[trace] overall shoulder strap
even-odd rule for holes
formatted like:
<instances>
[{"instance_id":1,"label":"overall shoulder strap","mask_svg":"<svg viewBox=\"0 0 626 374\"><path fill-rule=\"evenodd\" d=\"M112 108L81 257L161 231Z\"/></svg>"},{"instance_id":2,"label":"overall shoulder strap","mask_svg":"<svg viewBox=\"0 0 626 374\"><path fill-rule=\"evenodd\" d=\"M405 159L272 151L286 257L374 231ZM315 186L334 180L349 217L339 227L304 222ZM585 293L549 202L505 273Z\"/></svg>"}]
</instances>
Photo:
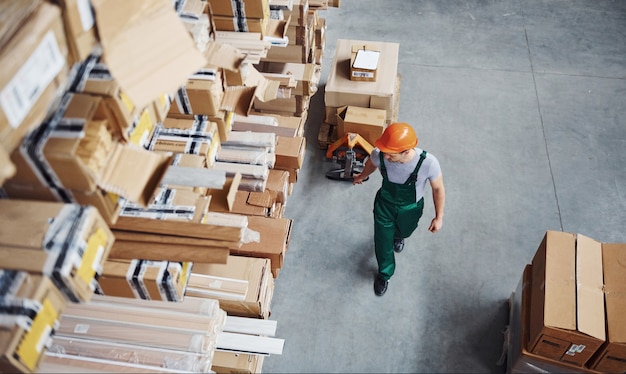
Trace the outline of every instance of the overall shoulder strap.
<instances>
[{"instance_id":1,"label":"overall shoulder strap","mask_svg":"<svg viewBox=\"0 0 626 374\"><path fill-rule=\"evenodd\" d=\"M423 151L420 155L420 159L417 164L408 181L407 182L411 181L412 182L416 182L417 180L417 176L423 162L426 157L427 153L424 149Z\"/></svg>"},{"instance_id":2,"label":"overall shoulder strap","mask_svg":"<svg viewBox=\"0 0 626 374\"><path fill-rule=\"evenodd\" d=\"M386 171L386 167L384 161L384 156L382 151L379 151L379 167L382 175L386 178L387 174Z\"/></svg>"}]
</instances>

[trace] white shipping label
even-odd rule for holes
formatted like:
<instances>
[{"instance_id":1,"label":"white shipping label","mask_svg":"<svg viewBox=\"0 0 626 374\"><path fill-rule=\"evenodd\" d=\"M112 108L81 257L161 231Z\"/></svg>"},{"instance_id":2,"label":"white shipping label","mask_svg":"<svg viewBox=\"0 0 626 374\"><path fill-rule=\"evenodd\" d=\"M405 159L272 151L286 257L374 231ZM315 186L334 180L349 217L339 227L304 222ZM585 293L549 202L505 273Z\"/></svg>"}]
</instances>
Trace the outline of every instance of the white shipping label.
<instances>
[{"instance_id":1,"label":"white shipping label","mask_svg":"<svg viewBox=\"0 0 626 374\"><path fill-rule=\"evenodd\" d=\"M84 31L88 31L93 27L94 23L94 19L92 11L89 0L77 0L77 6L82 26Z\"/></svg>"},{"instance_id":2,"label":"white shipping label","mask_svg":"<svg viewBox=\"0 0 626 374\"><path fill-rule=\"evenodd\" d=\"M61 53L53 32L49 31L44 37L39 45L18 71L8 84L0 92L0 104L12 127L17 128L29 112L49 83L54 79L64 66L65 61Z\"/></svg>"},{"instance_id":3,"label":"white shipping label","mask_svg":"<svg viewBox=\"0 0 626 374\"><path fill-rule=\"evenodd\" d=\"M89 325L87 324L76 324L74 328L74 333L77 334L85 334L87 333L89 329Z\"/></svg>"}]
</instances>

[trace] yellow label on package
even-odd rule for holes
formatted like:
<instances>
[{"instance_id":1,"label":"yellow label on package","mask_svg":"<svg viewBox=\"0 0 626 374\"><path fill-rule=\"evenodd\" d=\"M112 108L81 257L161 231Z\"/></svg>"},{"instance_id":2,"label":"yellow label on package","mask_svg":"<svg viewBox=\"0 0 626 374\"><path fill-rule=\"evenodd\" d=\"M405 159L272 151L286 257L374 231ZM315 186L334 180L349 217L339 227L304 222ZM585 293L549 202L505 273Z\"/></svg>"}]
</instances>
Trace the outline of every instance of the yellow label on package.
<instances>
[{"instance_id":1,"label":"yellow label on package","mask_svg":"<svg viewBox=\"0 0 626 374\"><path fill-rule=\"evenodd\" d=\"M85 284L90 284L94 277L102 258L104 250L106 246L108 238L106 234L102 228L98 228L95 233L94 233L89 237L86 248L83 255L80 267L76 273Z\"/></svg>"},{"instance_id":2,"label":"yellow label on package","mask_svg":"<svg viewBox=\"0 0 626 374\"><path fill-rule=\"evenodd\" d=\"M17 355L22 363L31 371L35 370L41 356L44 346L49 338L54 326L58 319L58 312L49 300L45 299L42 304L42 307L33 320L30 330L25 333L16 351Z\"/></svg>"},{"instance_id":3,"label":"yellow label on package","mask_svg":"<svg viewBox=\"0 0 626 374\"><path fill-rule=\"evenodd\" d=\"M148 138L153 126L148 110L144 110L140 116L136 126L132 131L130 135L130 141L131 143L143 146L147 142Z\"/></svg>"},{"instance_id":4,"label":"yellow label on package","mask_svg":"<svg viewBox=\"0 0 626 374\"><path fill-rule=\"evenodd\" d=\"M128 110L131 114L134 112L135 108L135 106L131 99L123 92L120 92L120 98Z\"/></svg>"}]
</instances>

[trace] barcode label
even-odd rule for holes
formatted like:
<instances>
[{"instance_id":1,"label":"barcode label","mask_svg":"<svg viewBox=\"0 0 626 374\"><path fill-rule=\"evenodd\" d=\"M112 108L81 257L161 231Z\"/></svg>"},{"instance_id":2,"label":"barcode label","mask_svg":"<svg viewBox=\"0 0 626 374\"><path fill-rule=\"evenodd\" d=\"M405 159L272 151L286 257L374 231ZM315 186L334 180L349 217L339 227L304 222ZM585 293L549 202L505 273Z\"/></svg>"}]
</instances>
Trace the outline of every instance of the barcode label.
<instances>
[{"instance_id":1,"label":"barcode label","mask_svg":"<svg viewBox=\"0 0 626 374\"><path fill-rule=\"evenodd\" d=\"M44 37L39 45L18 71L8 84L0 92L0 104L10 124L13 128L17 128L29 112L41 95L44 90L63 68L65 61L61 53L53 32L49 31Z\"/></svg>"}]
</instances>

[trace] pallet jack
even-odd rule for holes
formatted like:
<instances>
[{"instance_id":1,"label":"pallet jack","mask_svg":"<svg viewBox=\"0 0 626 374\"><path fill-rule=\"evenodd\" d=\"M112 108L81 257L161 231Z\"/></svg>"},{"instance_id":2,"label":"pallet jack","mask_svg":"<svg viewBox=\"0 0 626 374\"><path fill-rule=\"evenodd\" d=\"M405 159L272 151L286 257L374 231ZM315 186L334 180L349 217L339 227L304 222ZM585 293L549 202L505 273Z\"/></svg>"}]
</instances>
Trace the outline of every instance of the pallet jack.
<instances>
[{"instance_id":1,"label":"pallet jack","mask_svg":"<svg viewBox=\"0 0 626 374\"><path fill-rule=\"evenodd\" d=\"M363 169L364 162L371 153L374 148L370 143L357 133L352 133L348 132L342 137L338 139L329 146L326 153L326 157L332 160L343 167L331 170L326 173L326 177L333 180L352 181L354 174L361 173Z\"/></svg>"}]
</instances>

